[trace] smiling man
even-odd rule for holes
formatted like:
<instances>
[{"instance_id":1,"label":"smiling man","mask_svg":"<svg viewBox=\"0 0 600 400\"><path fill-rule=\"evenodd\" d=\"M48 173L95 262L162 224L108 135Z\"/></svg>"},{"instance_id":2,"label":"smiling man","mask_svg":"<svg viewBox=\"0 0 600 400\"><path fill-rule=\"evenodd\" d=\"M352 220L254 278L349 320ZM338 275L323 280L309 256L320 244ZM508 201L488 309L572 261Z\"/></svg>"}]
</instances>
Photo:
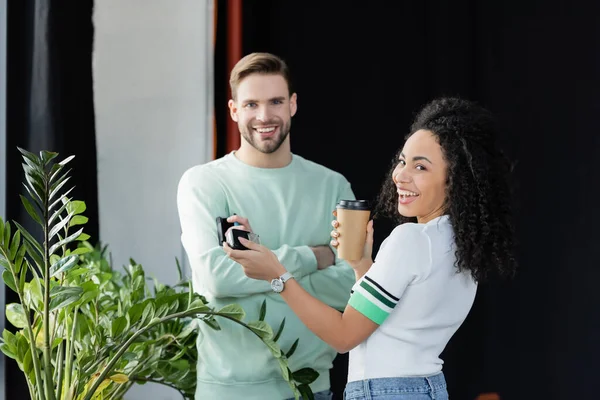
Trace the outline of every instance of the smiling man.
<instances>
[{"instance_id":1,"label":"smiling man","mask_svg":"<svg viewBox=\"0 0 600 400\"><path fill-rule=\"evenodd\" d=\"M266 53L253 53L240 60L232 70L230 80L232 98L229 102L230 117L237 123L242 139L239 149L206 164L192 167L182 175L178 190L178 207L182 232L181 239L190 262L194 290L207 297L213 307L219 308L232 303L239 303L245 311L247 321L258 320L261 304L266 301L266 322L276 331L285 317L285 326L278 342L284 352L288 351L299 338L298 347L289 360L291 371L309 367L319 371L319 378L310 385L317 400L331 399L329 372L337 352L312 333L280 298L279 294L287 279L294 279L306 290L330 306L343 311L355 281L353 269L337 258L329 245L333 210L340 199L355 199L349 183L341 174L291 153L290 134L292 119L297 110L297 94L292 91L288 67L279 57ZM283 377L278 362L262 342L249 331L227 320L218 320L222 331L215 331L202 322L198 339L197 399L266 399L281 400L294 397ZM215 220L219 216L239 224L235 228L254 232L288 269L289 273L276 285L247 278L240 264L230 259L219 242Z\"/></svg>"}]
</instances>

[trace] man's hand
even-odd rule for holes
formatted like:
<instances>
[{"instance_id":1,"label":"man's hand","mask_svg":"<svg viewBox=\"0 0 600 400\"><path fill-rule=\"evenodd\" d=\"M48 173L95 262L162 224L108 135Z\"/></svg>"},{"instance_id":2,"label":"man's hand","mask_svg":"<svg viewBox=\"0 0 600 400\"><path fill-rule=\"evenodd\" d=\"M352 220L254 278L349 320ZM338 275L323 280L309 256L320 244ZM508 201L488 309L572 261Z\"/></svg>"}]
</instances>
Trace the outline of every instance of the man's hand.
<instances>
[{"instance_id":1,"label":"man's hand","mask_svg":"<svg viewBox=\"0 0 600 400\"><path fill-rule=\"evenodd\" d=\"M335 264L335 255L330 247L326 245L311 247L311 249L315 255L317 262L317 267L319 271Z\"/></svg>"}]
</instances>

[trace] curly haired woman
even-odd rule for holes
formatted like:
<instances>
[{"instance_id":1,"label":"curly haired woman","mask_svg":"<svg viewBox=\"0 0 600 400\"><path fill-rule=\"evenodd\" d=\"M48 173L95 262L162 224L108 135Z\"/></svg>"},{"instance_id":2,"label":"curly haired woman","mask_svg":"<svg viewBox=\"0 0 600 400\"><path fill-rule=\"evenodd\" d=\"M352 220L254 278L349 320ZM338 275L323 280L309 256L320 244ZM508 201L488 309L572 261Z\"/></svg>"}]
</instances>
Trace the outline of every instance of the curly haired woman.
<instances>
[{"instance_id":1,"label":"curly haired woman","mask_svg":"<svg viewBox=\"0 0 600 400\"><path fill-rule=\"evenodd\" d=\"M350 351L348 382L344 395L345 399L448 399L440 355L471 309L479 282L491 277L513 275L516 267L513 251L513 227L509 183L510 165L496 143L497 129L493 116L485 109L471 102L455 98L441 98L428 103L418 114L392 168L389 183L385 184L379 197L379 213L397 217L399 224L383 242L374 263L372 259L373 221L367 225L367 238L361 260L348 262L356 272L357 280L346 308L342 314L310 296L294 279L288 280L280 294L306 326L341 353ZM249 251L234 250L224 245L230 257L242 265L247 276L268 281L277 280L287 271L268 248L243 240ZM337 247L343 239L334 228L332 246Z\"/></svg>"}]
</instances>

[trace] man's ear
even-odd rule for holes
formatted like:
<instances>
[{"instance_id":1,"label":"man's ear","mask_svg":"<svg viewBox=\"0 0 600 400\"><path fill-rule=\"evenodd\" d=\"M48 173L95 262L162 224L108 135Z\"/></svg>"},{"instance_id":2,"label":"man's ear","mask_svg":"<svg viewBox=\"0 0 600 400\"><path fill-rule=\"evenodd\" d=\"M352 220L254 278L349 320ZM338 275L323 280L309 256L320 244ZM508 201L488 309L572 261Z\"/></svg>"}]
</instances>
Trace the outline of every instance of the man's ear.
<instances>
[{"instance_id":1,"label":"man's ear","mask_svg":"<svg viewBox=\"0 0 600 400\"><path fill-rule=\"evenodd\" d=\"M297 94L295 93L294 92L290 98L290 115L293 116L296 114L297 110Z\"/></svg>"},{"instance_id":2,"label":"man's ear","mask_svg":"<svg viewBox=\"0 0 600 400\"><path fill-rule=\"evenodd\" d=\"M235 101L232 99L230 99L228 103L228 106L230 111L230 115L233 121L238 122L238 117L237 112L238 114L238 108Z\"/></svg>"}]
</instances>

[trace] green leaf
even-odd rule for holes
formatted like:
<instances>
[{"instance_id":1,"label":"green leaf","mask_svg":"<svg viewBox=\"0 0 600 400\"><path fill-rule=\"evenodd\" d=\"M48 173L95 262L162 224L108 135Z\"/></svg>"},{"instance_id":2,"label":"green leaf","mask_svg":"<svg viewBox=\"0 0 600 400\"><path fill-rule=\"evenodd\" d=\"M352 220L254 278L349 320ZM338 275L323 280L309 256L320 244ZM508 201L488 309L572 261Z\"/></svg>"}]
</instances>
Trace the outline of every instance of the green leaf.
<instances>
[{"instance_id":1,"label":"green leaf","mask_svg":"<svg viewBox=\"0 0 600 400\"><path fill-rule=\"evenodd\" d=\"M265 322L263 321L255 321L248 323L248 325L251 329L254 332L260 337L263 339L271 339L273 336L272 328Z\"/></svg>"},{"instance_id":2,"label":"green leaf","mask_svg":"<svg viewBox=\"0 0 600 400\"><path fill-rule=\"evenodd\" d=\"M33 362L32 358L31 349L29 348L25 354L23 361L23 370L27 376L32 370L33 366Z\"/></svg>"},{"instance_id":3,"label":"green leaf","mask_svg":"<svg viewBox=\"0 0 600 400\"><path fill-rule=\"evenodd\" d=\"M99 286L94 282L90 280L85 282L80 285L83 290L83 293L80 299L78 301L76 305L81 306L85 304L98 296L99 290Z\"/></svg>"},{"instance_id":4,"label":"green leaf","mask_svg":"<svg viewBox=\"0 0 600 400\"><path fill-rule=\"evenodd\" d=\"M79 300L83 290L81 287L69 286L56 286L51 289L50 298L51 296L50 307L50 312L56 309L65 307Z\"/></svg>"},{"instance_id":5,"label":"green leaf","mask_svg":"<svg viewBox=\"0 0 600 400\"><path fill-rule=\"evenodd\" d=\"M27 277L27 272L28 268L27 267L27 262L21 270L19 276L19 290L22 291L24 287Z\"/></svg>"},{"instance_id":6,"label":"green leaf","mask_svg":"<svg viewBox=\"0 0 600 400\"><path fill-rule=\"evenodd\" d=\"M88 222L89 218L81 215L75 215L71 220L69 225L70 227L78 225L84 225Z\"/></svg>"},{"instance_id":7,"label":"green leaf","mask_svg":"<svg viewBox=\"0 0 600 400\"><path fill-rule=\"evenodd\" d=\"M15 258L21 242L21 235L19 231L17 230L14 234L12 240L9 250L9 256L11 260L14 260Z\"/></svg>"},{"instance_id":8,"label":"green leaf","mask_svg":"<svg viewBox=\"0 0 600 400\"><path fill-rule=\"evenodd\" d=\"M69 181L71 177L66 175L71 171L69 170L63 177L53 184L51 185L50 189L50 193L48 199L51 201L56 195L60 193L60 191L65 184ZM62 194L59 198L64 198L66 194Z\"/></svg>"},{"instance_id":9,"label":"green leaf","mask_svg":"<svg viewBox=\"0 0 600 400\"><path fill-rule=\"evenodd\" d=\"M266 298L262 303L259 314L259 321L264 321L266 313Z\"/></svg>"},{"instance_id":10,"label":"green leaf","mask_svg":"<svg viewBox=\"0 0 600 400\"><path fill-rule=\"evenodd\" d=\"M86 210L86 206L85 202L77 200L73 201L70 201L68 207L67 205L67 210L70 214L77 215L82 213Z\"/></svg>"},{"instance_id":11,"label":"green leaf","mask_svg":"<svg viewBox=\"0 0 600 400\"><path fill-rule=\"evenodd\" d=\"M27 251L27 248L25 244L26 243L22 243L18 251L14 260L14 265L15 273L17 273L20 271L21 267L23 264L24 258Z\"/></svg>"},{"instance_id":12,"label":"green leaf","mask_svg":"<svg viewBox=\"0 0 600 400\"><path fill-rule=\"evenodd\" d=\"M271 339L263 339L263 341L267 346L275 358L279 358L283 355L282 354L281 350L278 344L276 343Z\"/></svg>"},{"instance_id":13,"label":"green leaf","mask_svg":"<svg viewBox=\"0 0 600 400\"><path fill-rule=\"evenodd\" d=\"M58 163L59 165L63 166L65 165L73 159L75 158L75 155L72 155L66 158L62 161Z\"/></svg>"},{"instance_id":14,"label":"green leaf","mask_svg":"<svg viewBox=\"0 0 600 400\"><path fill-rule=\"evenodd\" d=\"M72 214L67 214L65 217L60 220L57 224L52 227L49 233L49 237L51 240L55 236L69 223L72 216Z\"/></svg>"},{"instance_id":15,"label":"green leaf","mask_svg":"<svg viewBox=\"0 0 600 400\"><path fill-rule=\"evenodd\" d=\"M279 338L284 328L285 324L285 317L284 317L278 329L278 330L273 339L276 342Z\"/></svg>"},{"instance_id":16,"label":"green leaf","mask_svg":"<svg viewBox=\"0 0 600 400\"><path fill-rule=\"evenodd\" d=\"M18 147L17 148L22 154L24 159L28 160L32 162L34 166L38 166L41 167L40 161L41 161L35 154L28 151L22 148Z\"/></svg>"},{"instance_id":17,"label":"green leaf","mask_svg":"<svg viewBox=\"0 0 600 400\"><path fill-rule=\"evenodd\" d=\"M15 292L17 292L17 288L12 273L7 269L5 269L2 274L2 277L4 282L9 288Z\"/></svg>"},{"instance_id":18,"label":"green leaf","mask_svg":"<svg viewBox=\"0 0 600 400\"><path fill-rule=\"evenodd\" d=\"M180 281L183 280L183 274L181 266L179 261L177 257L175 258L177 270L178 272L178 276Z\"/></svg>"},{"instance_id":19,"label":"green leaf","mask_svg":"<svg viewBox=\"0 0 600 400\"><path fill-rule=\"evenodd\" d=\"M150 300L144 309L141 319L141 324L145 326L148 322L154 318L155 308L154 302L151 301Z\"/></svg>"},{"instance_id":20,"label":"green leaf","mask_svg":"<svg viewBox=\"0 0 600 400\"><path fill-rule=\"evenodd\" d=\"M0 344L0 351L6 355L8 357L12 359L16 359L18 357L17 356L13 350L17 350L12 348L5 343L1 343L3 344Z\"/></svg>"},{"instance_id":21,"label":"green leaf","mask_svg":"<svg viewBox=\"0 0 600 400\"><path fill-rule=\"evenodd\" d=\"M30 166L26 164L22 164L25 174L26 181L29 187L40 201L43 201L45 192L43 183L41 178Z\"/></svg>"},{"instance_id":22,"label":"green leaf","mask_svg":"<svg viewBox=\"0 0 600 400\"><path fill-rule=\"evenodd\" d=\"M1 246L4 242L4 228L5 224L2 218L0 216L0 244Z\"/></svg>"},{"instance_id":23,"label":"green leaf","mask_svg":"<svg viewBox=\"0 0 600 400\"><path fill-rule=\"evenodd\" d=\"M279 364L284 380L289 382L291 377L290 378L289 370L287 362L283 359L282 358L278 358L277 360Z\"/></svg>"},{"instance_id":24,"label":"green leaf","mask_svg":"<svg viewBox=\"0 0 600 400\"><path fill-rule=\"evenodd\" d=\"M245 316L245 313L241 306L237 304L230 304L220 309L218 312L220 314L226 315L241 321Z\"/></svg>"},{"instance_id":25,"label":"green leaf","mask_svg":"<svg viewBox=\"0 0 600 400\"><path fill-rule=\"evenodd\" d=\"M21 242L20 232L17 230L14 234L12 240L9 251L9 256L11 260L14 260L15 258Z\"/></svg>"},{"instance_id":26,"label":"green leaf","mask_svg":"<svg viewBox=\"0 0 600 400\"><path fill-rule=\"evenodd\" d=\"M302 384L309 384L313 382L319 377L319 373L313 369L309 368L303 368L299 370L294 372L293 372L292 376L295 381Z\"/></svg>"},{"instance_id":27,"label":"green leaf","mask_svg":"<svg viewBox=\"0 0 600 400\"><path fill-rule=\"evenodd\" d=\"M186 323L185 327L177 336L177 340L182 340L186 338L196 331L196 330L198 326L198 320L196 319L191 319Z\"/></svg>"},{"instance_id":28,"label":"green leaf","mask_svg":"<svg viewBox=\"0 0 600 400\"><path fill-rule=\"evenodd\" d=\"M52 152L44 150L40 152L40 156L43 164L46 165L52 160L59 155L58 154L57 152Z\"/></svg>"},{"instance_id":29,"label":"green leaf","mask_svg":"<svg viewBox=\"0 0 600 400\"><path fill-rule=\"evenodd\" d=\"M4 329L4 331L2 333L2 337L5 343L12 347L16 347L17 343L17 341L15 335L6 329Z\"/></svg>"},{"instance_id":30,"label":"green leaf","mask_svg":"<svg viewBox=\"0 0 600 400\"><path fill-rule=\"evenodd\" d=\"M53 277L57 275L68 271L77 265L77 262L79 258L77 255L70 255L59 260L51 266L50 271L50 276Z\"/></svg>"},{"instance_id":31,"label":"green leaf","mask_svg":"<svg viewBox=\"0 0 600 400\"><path fill-rule=\"evenodd\" d=\"M92 252L94 250L86 247L79 247L75 249L69 254L74 255L81 255Z\"/></svg>"},{"instance_id":32,"label":"green leaf","mask_svg":"<svg viewBox=\"0 0 600 400\"><path fill-rule=\"evenodd\" d=\"M33 260L38 268L39 271L43 271L42 270L44 263L42 257L28 240L27 240L23 242L24 246L25 244L26 250L29 255Z\"/></svg>"},{"instance_id":33,"label":"green leaf","mask_svg":"<svg viewBox=\"0 0 600 400\"><path fill-rule=\"evenodd\" d=\"M203 320L207 325L213 329L218 331L221 330L220 326L211 314L211 317L209 318L203 319Z\"/></svg>"},{"instance_id":34,"label":"green leaf","mask_svg":"<svg viewBox=\"0 0 600 400\"><path fill-rule=\"evenodd\" d=\"M37 250L38 254L43 257L44 253L44 252L41 246L25 228L21 226L18 222L14 221L13 221L17 228L21 233L29 244L30 244L33 249Z\"/></svg>"},{"instance_id":35,"label":"green leaf","mask_svg":"<svg viewBox=\"0 0 600 400\"><path fill-rule=\"evenodd\" d=\"M29 282L25 283L23 288L24 294L24 301L26 305L39 311L41 311L43 301L42 290L42 285L39 278L34 278Z\"/></svg>"},{"instance_id":36,"label":"green leaf","mask_svg":"<svg viewBox=\"0 0 600 400\"><path fill-rule=\"evenodd\" d=\"M127 319L123 316L119 317L118 317L111 322L111 335L114 339L128 328L128 324Z\"/></svg>"},{"instance_id":37,"label":"green leaf","mask_svg":"<svg viewBox=\"0 0 600 400\"><path fill-rule=\"evenodd\" d=\"M18 303L11 303L6 306L6 317L10 323L14 326L18 328L25 328L27 325L27 317L24 310L22 305Z\"/></svg>"},{"instance_id":38,"label":"green leaf","mask_svg":"<svg viewBox=\"0 0 600 400\"><path fill-rule=\"evenodd\" d=\"M25 208L28 213L33 219L36 222L40 225L43 225L42 221L36 210L29 200L24 196L20 195L21 200Z\"/></svg>"},{"instance_id":39,"label":"green leaf","mask_svg":"<svg viewBox=\"0 0 600 400\"><path fill-rule=\"evenodd\" d=\"M205 306L204 302L200 298L196 298L189 306L188 309L192 309L200 307Z\"/></svg>"},{"instance_id":40,"label":"green leaf","mask_svg":"<svg viewBox=\"0 0 600 400\"><path fill-rule=\"evenodd\" d=\"M298 389L303 400L315 400L314 395L309 385L307 384L302 384L298 386Z\"/></svg>"},{"instance_id":41,"label":"green leaf","mask_svg":"<svg viewBox=\"0 0 600 400\"><path fill-rule=\"evenodd\" d=\"M290 349L286 354L286 358L290 358L294 353L298 345L299 339L296 339L296 340L293 344Z\"/></svg>"},{"instance_id":42,"label":"green leaf","mask_svg":"<svg viewBox=\"0 0 600 400\"><path fill-rule=\"evenodd\" d=\"M90 239L90 236L88 234L82 233L82 234L78 236L75 240L80 241L86 241Z\"/></svg>"},{"instance_id":43,"label":"green leaf","mask_svg":"<svg viewBox=\"0 0 600 400\"><path fill-rule=\"evenodd\" d=\"M49 254L54 254L56 250L60 248L60 247L69 243L76 239L83 231L83 227L81 229L65 238L61 240L53 245L52 246L49 251Z\"/></svg>"},{"instance_id":44,"label":"green leaf","mask_svg":"<svg viewBox=\"0 0 600 400\"><path fill-rule=\"evenodd\" d=\"M65 200L65 202L59 209L55 211L49 219L47 224L51 225L54 223L55 219L59 217L65 210L68 205L68 198L67 200L65 196L64 198L58 200L53 203L49 209L53 209L54 205L61 202L61 200Z\"/></svg>"},{"instance_id":45,"label":"green leaf","mask_svg":"<svg viewBox=\"0 0 600 400\"><path fill-rule=\"evenodd\" d=\"M43 209L43 203L39 197L31 190L27 184L23 183L23 185L27 192L34 201L38 207L39 209Z\"/></svg>"},{"instance_id":46,"label":"green leaf","mask_svg":"<svg viewBox=\"0 0 600 400\"><path fill-rule=\"evenodd\" d=\"M11 231L11 227L9 223L7 222L5 226L4 233L3 242L5 247L7 247L10 245Z\"/></svg>"}]
</instances>

